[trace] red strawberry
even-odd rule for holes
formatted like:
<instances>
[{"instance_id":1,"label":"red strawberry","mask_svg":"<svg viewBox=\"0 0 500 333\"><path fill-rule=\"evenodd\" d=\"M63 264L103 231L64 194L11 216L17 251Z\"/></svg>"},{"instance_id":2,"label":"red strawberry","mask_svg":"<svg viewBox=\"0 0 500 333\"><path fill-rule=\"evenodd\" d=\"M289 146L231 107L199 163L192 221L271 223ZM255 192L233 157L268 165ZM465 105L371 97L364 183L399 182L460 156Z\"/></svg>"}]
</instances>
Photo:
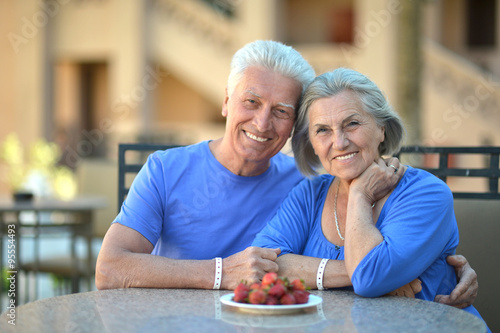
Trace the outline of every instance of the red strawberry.
<instances>
[{"instance_id":1,"label":"red strawberry","mask_svg":"<svg viewBox=\"0 0 500 333\"><path fill-rule=\"evenodd\" d=\"M299 279L294 279L290 284L293 290L306 290L306 288L303 280Z\"/></svg>"},{"instance_id":2,"label":"red strawberry","mask_svg":"<svg viewBox=\"0 0 500 333\"><path fill-rule=\"evenodd\" d=\"M293 295L297 304L303 304L307 303L309 298L309 294L307 291L303 290L295 290L294 292L293 290Z\"/></svg>"},{"instance_id":3,"label":"red strawberry","mask_svg":"<svg viewBox=\"0 0 500 333\"><path fill-rule=\"evenodd\" d=\"M242 283L239 283L237 287L236 287L234 291L235 293L241 291L248 291L246 292L250 291L250 289L245 283L241 282Z\"/></svg>"},{"instance_id":4,"label":"red strawberry","mask_svg":"<svg viewBox=\"0 0 500 333\"><path fill-rule=\"evenodd\" d=\"M267 286L275 283L275 282L278 278L278 277L277 273L273 272L269 272L264 275L262 281L262 285Z\"/></svg>"},{"instance_id":5,"label":"red strawberry","mask_svg":"<svg viewBox=\"0 0 500 333\"><path fill-rule=\"evenodd\" d=\"M237 302L244 303L248 302L245 300L249 297L248 296L250 290L249 287L245 284L244 283L240 283L235 289L234 292L234 301Z\"/></svg>"},{"instance_id":6,"label":"red strawberry","mask_svg":"<svg viewBox=\"0 0 500 333\"><path fill-rule=\"evenodd\" d=\"M250 285L249 289L252 290L260 290L261 288L261 284L259 283L254 283Z\"/></svg>"},{"instance_id":7,"label":"red strawberry","mask_svg":"<svg viewBox=\"0 0 500 333\"><path fill-rule=\"evenodd\" d=\"M281 284L276 284L268 290L268 295L271 296L275 297L279 299L285 294L286 290L285 286Z\"/></svg>"},{"instance_id":8,"label":"red strawberry","mask_svg":"<svg viewBox=\"0 0 500 333\"><path fill-rule=\"evenodd\" d=\"M268 296L265 303L267 305L279 305L279 303L278 298L277 298L273 296L269 296L268 294Z\"/></svg>"},{"instance_id":9,"label":"red strawberry","mask_svg":"<svg viewBox=\"0 0 500 333\"><path fill-rule=\"evenodd\" d=\"M287 278L278 278L275 283L276 284L280 284L286 286L287 286L288 282Z\"/></svg>"},{"instance_id":10,"label":"red strawberry","mask_svg":"<svg viewBox=\"0 0 500 333\"><path fill-rule=\"evenodd\" d=\"M266 295L264 291L260 290L254 290L250 292L249 297L249 303L254 304L264 304L266 301Z\"/></svg>"},{"instance_id":11,"label":"red strawberry","mask_svg":"<svg viewBox=\"0 0 500 333\"><path fill-rule=\"evenodd\" d=\"M234 293L234 298L233 298L235 302L244 303L248 302L246 301L249 295L248 291L244 290L240 290L240 291Z\"/></svg>"},{"instance_id":12,"label":"red strawberry","mask_svg":"<svg viewBox=\"0 0 500 333\"><path fill-rule=\"evenodd\" d=\"M293 295L288 293L287 293L281 297L280 301L282 305L287 305L296 304L296 301Z\"/></svg>"}]
</instances>

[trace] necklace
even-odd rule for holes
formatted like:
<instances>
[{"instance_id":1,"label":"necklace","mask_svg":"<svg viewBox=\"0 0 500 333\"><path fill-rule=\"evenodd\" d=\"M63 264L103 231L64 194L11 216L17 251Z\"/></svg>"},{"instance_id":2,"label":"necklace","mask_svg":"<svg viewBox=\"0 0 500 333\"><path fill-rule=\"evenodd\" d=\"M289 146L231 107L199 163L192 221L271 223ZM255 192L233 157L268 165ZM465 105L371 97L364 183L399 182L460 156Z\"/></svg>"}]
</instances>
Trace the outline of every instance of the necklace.
<instances>
[{"instance_id":1,"label":"necklace","mask_svg":"<svg viewBox=\"0 0 500 333\"><path fill-rule=\"evenodd\" d=\"M344 238L341 233L339 227L337 215L337 199L339 191L340 186L340 182L339 180L336 193L334 203L334 215L336 226L337 231L339 236L342 241L344 241Z\"/></svg>"},{"instance_id":2,"label":"necklace","mask_svg":"<svg viewBox=\"0 0 500 333\"><path fill-rule=\"evenodd\" d=\"M337 213L337 199L339 191L340 186L340 182L339 180L337 187L337 189L334 202L334 215L336 226L337 231L339 236L342 241L346 240L345 239L341 234L338 222ZM375 204L374 202L371 207L374 208Z\"/></svg>"}]
</instances>

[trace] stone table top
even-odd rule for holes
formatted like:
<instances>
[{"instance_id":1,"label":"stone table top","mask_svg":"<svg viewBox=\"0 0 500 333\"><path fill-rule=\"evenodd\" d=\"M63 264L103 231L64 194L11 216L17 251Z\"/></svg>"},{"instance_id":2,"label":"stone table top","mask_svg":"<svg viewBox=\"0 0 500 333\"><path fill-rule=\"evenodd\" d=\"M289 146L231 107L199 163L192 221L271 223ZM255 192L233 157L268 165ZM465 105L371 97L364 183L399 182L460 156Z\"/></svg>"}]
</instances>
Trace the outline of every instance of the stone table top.
<instances>
[{"instance_id":1,"label":"stone table top","mask_svg":"<svg viewBox=\"0 0 500 333\"><path fill-rule=\"evenodd\" d=\"M44 299L23 305L3 312L0 320L0 332L70 332L74 333L95 332L243 332L370 332L486 332L486 327L481 320L465 311L437 303L400 297L363 298L350 291L338 290L310 291L323 299L321 304L291 313L272 315L248 313L236 307L220 303L220 297L232 291L223 291L180 289L138 289L134 288L87 292ZM14 314L15 321L11 322Z\"/></svg>"}]
</instances>

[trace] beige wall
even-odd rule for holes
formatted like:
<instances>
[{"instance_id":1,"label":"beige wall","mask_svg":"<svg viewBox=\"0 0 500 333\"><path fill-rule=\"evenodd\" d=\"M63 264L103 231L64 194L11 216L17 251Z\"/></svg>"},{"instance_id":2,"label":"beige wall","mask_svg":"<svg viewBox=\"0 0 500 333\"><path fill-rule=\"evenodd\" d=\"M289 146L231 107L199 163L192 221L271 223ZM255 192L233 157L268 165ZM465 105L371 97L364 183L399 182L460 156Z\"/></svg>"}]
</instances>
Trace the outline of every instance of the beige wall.
<instances>
[{"instance_id":1,"label":"beige wall","mask_svg":"<svg viewBox=\"0 0 500 333\"><path fill-rule=\"evenodd\" d=\"M117 16L129 7L128 1L117 2L117 0L109 0L105 1L67 1L64 5L60 5L57 13L53 18L53 53L57 58L70 59L76 59L89 61L106 58L116 49L117 45L116 33L115 29L116 25L111 23L117 21Z\"/></svg>"},{"instance_id":2,"label":"beige wall","mask_svg":"<svg viewBox=\"0 0 500 333\"><path fill-rule=\"evenodd\" d=\"M2 108L2 118L6 119L0 127L0 137L2 138L8 133L14 131L24 133L21 138L24 144L31 142L36 138L44 134L44 125L47 97L44 85L46 65L45 50L44 46L46 25L44 19L46 15L37 8L38 1L27 0L18 2L2 1L0 5L0 34L5 37L1 39L0 66L2 74L1 79L0 100Z\"/></svg>"},{"instance_id":3,"label":"beige wall","mask_svg":"<svg viewBox=\"0 0 500 333\"><path fill-rule=\"evenodd\" d=\"M218 106L204 98L194 90L172 75L168 75L161 83L154 93L155 97L154 114L154 122L165 123L193 122L195 123L212 122L216 121L220 122L224 121L221 115L221 107L223 99Z\"/></svg>"},{"instance_id":4,"label":"beige wall","mask_svg":"<svg viewBox=\"0 0 500 333\"><path fill-rule=\"evenodd\" d=\"M356 12L355 29L355 48L351 53L357 56L351 62L353 68L369 76L384 92L387 96L390 102L394 105L396 96L396 59L397 55L391 50L395 49L397 25L397 17L398 9L394 5L395 1L391 0L375 0L371 1L356 1L355 12Z\"/></svg>"},{"instance_id":5,"label":"beige wall","mask_svg":"<svg viewBox=\"0 0 500 333\"><path fill-rule=\"evenodd\" d=\"M14 88L16 85L14 81L16 77L16 54L8 38L0 38L0 63L2 75L0 75L0 94L1 116L3 125L0 128L0 138L2 138L12 131L16 130L16 114L15 112L17 101ZM9 32L13 32L17 28L19 16L17 13L17 9L13 2L7 1L0 1L0 20L2 23L0 26L0 32L2 36L7 36Z\"/></svg>"}]
</instances>

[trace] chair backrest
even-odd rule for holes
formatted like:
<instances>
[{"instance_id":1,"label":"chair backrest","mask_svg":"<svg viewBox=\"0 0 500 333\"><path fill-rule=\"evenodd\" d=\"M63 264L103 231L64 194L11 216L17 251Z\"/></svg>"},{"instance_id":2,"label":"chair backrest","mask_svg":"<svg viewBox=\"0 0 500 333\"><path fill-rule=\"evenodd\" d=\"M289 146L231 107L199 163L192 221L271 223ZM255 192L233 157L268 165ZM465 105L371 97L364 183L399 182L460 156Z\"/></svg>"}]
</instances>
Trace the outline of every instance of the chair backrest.
<instances>
[{"instance_id":1,"label":"chair backrest","mask_svg":"<svg viewBox=\"0 0 500 333\"><path fill-rule=\"evenodd\" d=\"M460 177L466 177L483 178L487 180L488 184L488 190L483 192L453 191L454 198L459 199L493 199L500 200L499 186L500 170L499 161L500 151L500 147L439 147L407 146L401 148L400 152L395 155L405 162L409 159L413 161L416 157L424 161L423 165L410 164L426 170L448 183L449 178ZM118 183L118 212L121 208L122 204L128 193L131 182L127 182L127 175L137 174L150 154L155 151L179 147L179 145L163 144L137 143L130 144L119 144L118 151L119 158ZM471 154L483 157L483 166L478 168L458 168L453 165L460 157ZM432 159L428 157L437 157L438 164L436 168L426 165L425 161Z\"/></svg>"},{"instance_id":2,"label":"chair backrest","mask_svg":"<svg viewBox=\"0 0 500 333\"><path fill-rule=\"evenodd\" d=\"M404 163L407 159L414 160L416 156L420 156L424 163L418 167L428 171L448 183L450 178L457 177L469 177L482 178L487 181L487 190L482 192L460 191L453 191L453 195L455 199L494 199L499 200L500 196L498 183L500 175L499 159L500 153L500 147L434 147L408 146L402 148L399 153L395 155ZM480 160L480 167L457 167L458 161L464 157L460 155L476 155ZM437 157L438 165L432 168L429 164L433 157ZM412 162L408 164L414 165Z\"/></svg>"},{"instance_id":3,"label":"chair backrest","mask_svg":"<svg viewBox=\"0 0 500 333\"><path fill-rule=\"evenodd\" d=\"M127 175L136 175L142 167L150 154L156 151L179 147L179 145L156 144L144 143L134 143L130 144L119 144L118 149L118 165L119 163L118 171L118 213L129 191L130 184L127 180Z\"/></svg>"}]
</instances>

